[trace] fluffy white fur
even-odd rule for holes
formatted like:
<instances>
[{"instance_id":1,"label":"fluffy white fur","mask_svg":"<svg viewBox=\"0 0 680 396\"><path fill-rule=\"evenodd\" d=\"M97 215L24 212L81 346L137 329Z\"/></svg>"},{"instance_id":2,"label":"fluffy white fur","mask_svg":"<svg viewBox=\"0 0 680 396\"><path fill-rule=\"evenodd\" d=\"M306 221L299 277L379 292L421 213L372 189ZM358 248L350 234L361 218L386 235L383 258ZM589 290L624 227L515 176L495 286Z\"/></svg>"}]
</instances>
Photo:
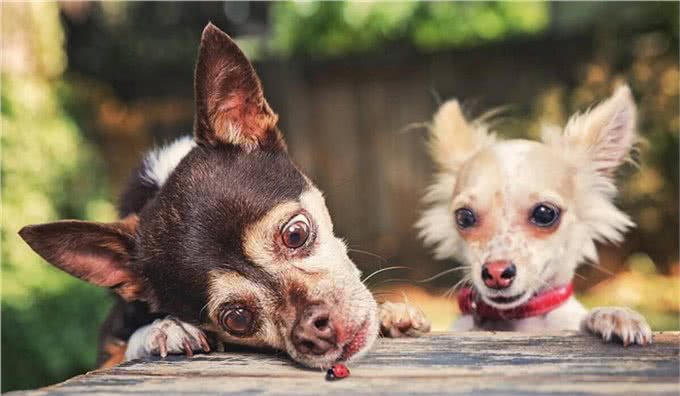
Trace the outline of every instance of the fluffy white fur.
<instances>
[{"instance_id":1,"label":"fluffy white fur","mask_svg":"<svg viewBox=\"0 0 680 396\"><path fill-rule=\"evenodd\" d=\"M197 145L191 136L184 136L166 145L153 150L146 154L143 163L142 177L147 181L159 187L163 185L170 175L185 156Z\"/></svg>"},{"instance_id":2,"label":"fluffy white fur","mask_svg":"<svg viewBox=\"0 0 680 396\"><path fill-rule=\"evenodd\" d=\"M535 293L571 282L578 265L586 261L597 261L596 242L617 243L622 241L624 233L635 224L612 203L617 191L613 178L616 170L627 158L635 142L636 107L629 89L625 86L617 89L612 97L585 113L573 115L564 129L546 128L541 142L521 140L498 141L482 121L467 123L456 100L445 103L436 114L430 129L430 152L439 172L424 199L427 207L417 225L426 245L433 247L436 259L455 258L466 267L466 280L472 283L486 303L503 310L525 304ZM644 318L630 310L620 308L595 310L589 314L574 298L543 317L496 322L476 323L468 316L462 317L453 329L462 330L481 328L504 330L586 329L610 340L615 334L626 344L651 342L651 331ZM481 265L494 260L511 260L517 267L517 274L509 289L497 290L487 288L481 278ZM529 221L529 214L535 205L547 202L561 208L560 223L551 229L540 228ZM478 216L478 225L461 231L455 223L454 212L462 207L472 209ZM492 298L522 296L516 302L502 304L493 302Z\"/></svg>"}]
</instances>

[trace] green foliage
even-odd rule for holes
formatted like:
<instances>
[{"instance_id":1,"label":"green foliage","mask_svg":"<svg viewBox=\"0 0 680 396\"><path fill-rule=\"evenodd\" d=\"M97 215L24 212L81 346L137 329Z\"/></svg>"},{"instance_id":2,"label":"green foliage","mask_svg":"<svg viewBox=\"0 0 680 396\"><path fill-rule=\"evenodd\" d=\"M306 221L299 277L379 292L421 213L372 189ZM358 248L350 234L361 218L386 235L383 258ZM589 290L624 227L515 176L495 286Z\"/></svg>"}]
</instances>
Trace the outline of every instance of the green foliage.
<instances>
[{"instance_id":1,"label":"green foliage","mask_svg":"<svg viewBox=\"0 0 680 396\"><path fill-rule=\"evenodd\" d=\"M59 292L33 289L30 297L22 299L3 297L2 310L2 390L34 388L58 382L94 368L95 364L98 328L109 308L109 299L103 290L96 289L54 270L39 275L50 280L53 284L61 283ZM11 275L9 282L19 279Z\"/></svg>"},{"instance_id":2,"label":"green foliage","mask_svg":"<svg viewBox=\"0 0 680 396\"><path fill-rule=\"evenodd\" d=\"M521 34L529 34L542 31L549 22L546 3L540 2L350 2L343 1L328 2L280 2L272 5L273 23L272 47L275 52L285 55L297 54L319 57L362 52L376 49L395 42L406 42L418 48L430 50L455 46L468 46Z\"/></svg>"},{"instance_id":3,"label":"green foliage","mask_svg":"<svg viewBox=\"0 0 680 396\"><path fill-rule=\"evenodd\" d=\"M93 367L95 354L97 328L109 303L105 292L89 286L51 267L32 252L16 233L23 225L65 218L108 220L113 217L112 205L105 200L107 186L93 149L84 141L77 127L63 110L56 80L63 68L65 59L61 51L63 38L55 4L44 4L39 7L15 5L2 10L13 16L2 20L8 24L29 26L8 38L15 46L4 49L11 52L5 56L19 56L22 51L33 62L11 64L2 71L2 112L0 120L2 129L2 226L0 233L2 244L2 391L25 387L32 387L54 382Z\"/></svg>"}]
</instances>

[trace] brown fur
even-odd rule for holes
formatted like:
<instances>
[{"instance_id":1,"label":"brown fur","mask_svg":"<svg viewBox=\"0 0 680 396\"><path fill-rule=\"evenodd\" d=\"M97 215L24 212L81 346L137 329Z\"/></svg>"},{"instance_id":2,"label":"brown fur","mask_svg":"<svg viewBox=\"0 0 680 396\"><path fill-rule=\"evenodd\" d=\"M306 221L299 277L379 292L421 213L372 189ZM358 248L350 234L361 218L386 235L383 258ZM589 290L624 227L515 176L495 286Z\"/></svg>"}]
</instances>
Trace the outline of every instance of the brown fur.
<instances>
[{"instance_id":1,"label":"brown fur","mask_svg":"<svg viewBox=\"0 0 680 396\"><path fill-rule=\"evenodd\" d=\"M98 286L111 288L128 301L143 297L143 286L139 276L127 266L131 254L134 248L134 236L138 222L137 216L132 215L120 221L108 224L77 221L64 221L24 227L19 232L20 236L43 258L68 273Z\"/></svg>"},{"instance_id":2,"label":"brown fur","mask_svg":"<svg viewBox=\"0 0 680 396\"><path fill-rule=\"evenodd\" d=\"M100 364L98 368L108 368L113 367L123 362L125 358L125 353L127 346L127 342L122 341L117 339L109 338L103 347L103 352L108 356L107 360Z\"/></svg>"},{"instance_id":3,"label":"brown fur","mask_svg":"<svg viewBox=\"0 0 680 396\"><path fill-rule=\"evenodd\" d=\"M144 167L134 174L120 208L125 219L110 224L69 221L26 227L20 234L43 257L66 272L97 285L110 288L128 302L118 301L104 326L99 363L111 364L119 359L119 351L111 346L127 342L126 359L132 359L149 355L210 350L203 332L208 331L214 340L283 350L302 365L321 367L364 353L377 337L377 305L360 278L360 273L348 256L345 244L333 234L331 221L322 195L291 161L276 123L277 117L268 106L254 70L232 39L211 24L203 32L196 69L196 111L194 142L189 141L162 164L163 172L145 173ZM283 244L282 228L299 215L306 219L311 233L307 243L294 249ZM317 338L317 320L309 321L320 313L325 328L338 337ZM243 328L231 328L227 319L235 314L247 323ZM303 324L298 317L306 313Z\"/></svg>"},{"instance_id":4,"label":"brown fur","mask_svg":"<svg viewBox=\"0 0 680 396\"><path fill-rule=\"evenodd\" d=\"M278 116L272 111L264 97L261 85L252 66L237 46L228 36L210 23L203 32L196 69L195 93L196 97L196 122L197 140L212 145L223 143L253 145L283 145L283 141L276 126Z\"/></svg>"}]
</instances>

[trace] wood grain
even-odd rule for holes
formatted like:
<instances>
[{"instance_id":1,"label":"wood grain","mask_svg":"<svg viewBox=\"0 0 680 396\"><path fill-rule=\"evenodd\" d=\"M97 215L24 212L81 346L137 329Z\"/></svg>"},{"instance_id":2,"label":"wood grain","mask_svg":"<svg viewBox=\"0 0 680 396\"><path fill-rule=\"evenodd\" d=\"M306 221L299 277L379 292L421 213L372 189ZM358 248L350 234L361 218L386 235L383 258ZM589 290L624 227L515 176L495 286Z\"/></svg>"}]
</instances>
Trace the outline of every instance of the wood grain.
<instances>
[{"instance_id":1,"label":"wood grain","mask_svg":"<svg viewBox=\"0 0 680 396\"><path fill-rule=\"evenodd\" d=\"M304 395L328 394L333 395L379 394L400 395L410 394L495 395L676 395L680 393L679 375L680 332L656 333L653 345L643 347L606 344L594 337L570 333L534 334L481 332L477 333L437 333L418 339L381 339L373 350L361 361L350 365L351 377L340 381L326 382L322 371L298 367L283 355L241 351L216 354L133 361L113 368L94 371L53 386L20 394L32 395L71 394L218 394L232 393L241 394Z\"/></svg>"}]
</instances>

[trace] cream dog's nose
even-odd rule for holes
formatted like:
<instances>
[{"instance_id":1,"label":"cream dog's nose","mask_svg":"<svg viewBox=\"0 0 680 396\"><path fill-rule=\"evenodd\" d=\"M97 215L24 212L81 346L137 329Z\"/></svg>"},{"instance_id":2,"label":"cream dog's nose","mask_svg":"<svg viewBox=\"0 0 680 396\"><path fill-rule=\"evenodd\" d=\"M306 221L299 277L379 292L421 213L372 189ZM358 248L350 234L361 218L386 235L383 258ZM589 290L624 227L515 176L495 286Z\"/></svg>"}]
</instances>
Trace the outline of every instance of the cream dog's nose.
<instances>
[{"instance_id":1,"label":"cream dog's nose","mask_svg":"<svg viewBox=\"0 0 680 396\"><path fill-rule=\"evenodd\" d=\"M516 275L516 266L511 261L505 260L498 260L485 263L482 267L482 279L487 287L494 289L504 289L510 287Z\"/></svg>"}]
</instances>

